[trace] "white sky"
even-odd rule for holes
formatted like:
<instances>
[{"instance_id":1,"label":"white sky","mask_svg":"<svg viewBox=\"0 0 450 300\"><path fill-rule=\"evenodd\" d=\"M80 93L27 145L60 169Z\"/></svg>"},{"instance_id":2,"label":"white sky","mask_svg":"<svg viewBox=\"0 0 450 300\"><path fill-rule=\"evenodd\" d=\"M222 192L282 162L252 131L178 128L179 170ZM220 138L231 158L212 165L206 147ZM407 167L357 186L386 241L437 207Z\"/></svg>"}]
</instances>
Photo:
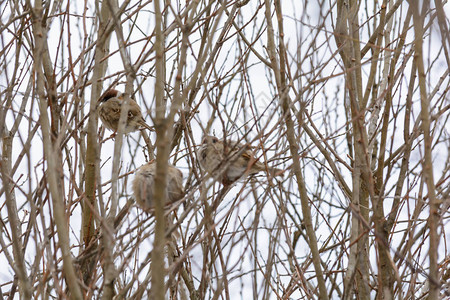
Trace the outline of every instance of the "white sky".
<instances>
[{"instance_id":1,"label":"white sky","mask_svg":"<svg viewBox=\"0 0 450 300\"><path fill-rule=\"evenodd\" d=\"M285 40L290 55L289 63L294 71L301 65L301 75L299 80L293 83L296 89L301 89L312 79L318 79L342 73L342 64L338 55L329 61L317 78L314 73L319 73L315 65L311 65L311 57L322 64L329 60L336 48L332 33L336 10L326 18L325 23L316 36L318 25L323 19L319 17L319 9L310 1L302 22L296 21L302 17L302 7L294 1L283 1ZM325 87L319 84L304 95L303 101L311 102L308 108L318 126L328 116L333 121L338 147L337 151L342 153L346 147L345 136L339 134L345 131L344 125L346 121L343 107L344 87L343 76L339 75L328 80ZM260 113L269 106L261 124L269 123L268 128L273 128L279 116L279 109L272 101L273 91L269 82L271 74L267 74L267 68L252 54L247 65L250 65L248 83L253 89L251 95L246 88L238 93L241 99L258 99L256 109ZM42 143L40 137L33 139L30 158L31 170L27 165L27 159L23 160L14 176L25 192L34 190L43 173L42 156ZM122 150L123 167L122 174L131 171L145 162L142 147L135 145L140 133L132 133L127 137ZM56 67L57 74L67 70L61 70L60 64L63 59L67 59L67 37L66 33L61 48L57 47L60 36L59 18L55 18L50 29L48 37L51 58L58 56ZM250 252L239 247L232 247L224 245L224 249L231 263L226 265L237 265L232 271L238 273L244 273L253 268ZM71 11L71 37L70 41L73 59L79 56L82 45L82 38L77 31L79 27L77 14L81 14L83 8L75 1L71 1L69 6ZM149 8L142 11L136 21L139 30L134 29L129 37L130 41L140 40L153 31L152 3ZM234 69L236 45L235 40L231 39L226 41L214 63L228 71ZM199 113L191 124L196 144L200 143L204 128L211 115L210 107L205 100L199 108ZM233 223L241 216L249 228L253 221L254 199L250 196L241 200L240 204L233 213ZM144 86L136 95L137 102L143 107L154 108L153 91L154 79L146 76ZM240 280L230 282L230 290L235 292L231 299L252 297L251 275L244 276L244 288ZM102 182L109 181L111 174L111 161L107 159L112 157L114 141L110 140L103 144L101 155L102 164L106 162L102 169ZM307 158L302 162L309 192L316 187L318 179L317 166L312 164L311 158ZM439 178L448 156L448 151L442 143L434 151L434 161L435 181ZM269 228L276 227L277 218L273 205L267 198L261 217L261 225ZM262 261L268 257L270 230L258 230L258 254ZM16 160L29 133L28 122L24 122L19 135L14 139L13 164ZM72 244L77 244L81 223L81 213L78 205L70 219ZM443 56L426 77L432 88L447 69ZM424 43L424 51L429 54L431 61L437 54L441 40L435 27L432 38ZM115 74L124 70L119 52L117 52L109 58L108 75ZM393 107L403 105L410 74L404 74L402 85L395 96ZM250 26L244 29L247 38L253 39L259 27L264 18L264 7ZM243 185L239 182L219 207L218 219L227 212L226 208ZM240 17L245 24L261 1L251 1L242 10ZM132 62L135 62L146 41L142 41L127 48ZM404 143L402 131L403 124L396 124L393 146L394 150ZM242 110L227 105L226 109L241 126L245 121ZM26 112L31 113L30 118L32 127L39 118L38 107L29 100ZM154 64L152 60L139 69L135 89ZM226 91L231 99L241 87L239 77L228 85ZM264 33L255 45L255 49L268 60L268 56L265 50L266 36ZM131 191L131 177L124 182L120 200L123 204ZM416 148L411 154L411 167L421 160L423 154L421 148ZM139 259L144 259L151 248L151 238L140 247ZM0 272L0 283L11 280L13 273L11 267ZM187 76L195 66L196 59L189 49L187 60ZM241 138L246 131L230 127L226 129L233 139ZM329 229L323 226L316 233L321 244L329 234ZM172 70L174 49L167 51L166 71ZM176 162L186 178L189 172L187 161L181 160ZM222 124L216 120L211 128L221 138L223 130ZM309 254L309 249L302 247L296 247L296 256L303 258ZM22 52L21 63L25 70L30 68L31 61ZM419 118L420 103L416 94L414 101L414 117ZM213 100L217 91L210 82L201 89L212 89L208 93ZM22 206L26 201L26 196L19 192L16 194L18 206ZM89 111L90 91L88 87L84 94L86 103L85 112ZM322 115L325 107L337 107L332 116ZM190 39L194 53L200 42L194 34ZM26 255L30 262L34 260L34 249L31 243ZM312 52L308 49L313 38L317 45L326 45ZM20 92L16 98L21 99L20 93L25 90L27 82L23 81L16 89ZM399 217L406 219L413 208L404 208ZM14 114L9 111L6 121L7 127L14 122ZM0 72L0 89L6 85L6 74ZM197 247L190 253L192 257L201 257L201 249ZM117 50L117 42L114 34L110 49L112 53ZM301 140L304 147L312 145L311 141L304 135ZM370 64L363 67L363 75L367 81ZM130 147L134 152L137 146L138 150L133 162L129 155ZM387 185L393 186L397 175L394 171ZM449 252L445 245L441 244L441 258ZM351 173L343 172L349 186L351 186ZM128 37L130 22L125 22L123 30ZM0 265L8 265L4 255L0 253ZM140 210L132 210L131 215L136 213L138 218L145 217ZM74 70L76 79L81 78L78 65ZM2 24L6 22L9 14L5 12L1 17ZM21 100L13 103L13 110L18 110ZM94 8L88 5L88 15L93 16ZM422 255L420 264L426 265L427 257ZM124 89L124 80L122 76L118 89ZM167 44L174 38L175 32L167 37ZM151 110L149 115L144 115L145 119L151 124ZM90 28L93 18L87 18L87 28ZM284 183L287 190L293 183L289 180ZM5 208L0 211L3 219L7 217ZM330 220L333 227L340 219L335 218ZM363 33L362 46L367 40L367 34ZM267 152L275 156L281 149ZM365 22L365 16L361 12L360 23ZM285 283L291 279L287 276L280 279ZM69 86L63 85L68 91L74 82L70 81ZM405 15L406 3L400 11ZM408 36L407 44L412 42L412 36ZM399 222L398 230L406 226ZM446 235L450 234L449 226L446 226ZM288 161L284 166L288 168L292 162ZM4 203L4 194L0 198L0 203ZM76 149L72 139L69 145ZM136 220L130 219L131 224L136 225ZM225 14L221 19L222 25L226 18ZM390 201L387 201L386 209L390 208ZM203 92L196 97L196 104ZM25 209L19 215L24 218ZM0 4L0 8L4 10L5 4ZM251 137L256 136L255 132L250 132ZM106 201L109 192L103 196ZM242 237L241 233L232 239ZM392 241L395 247L399 241ZM284 259L286 253L279 253ZM14 52L7 57L11 60ZM105 85L114 80L113 76ZM167 84L174 85L173 79ZM424 211L422 215L427 216L428 212ZM201 269L201 262L198 267L197 272ZM4 33L9 39L11 34ZM239 228L238 224L230 228ZM235 31L231 28L229 35ZM279 241L283 248L285 243ZM260 187L262 194L265 188ZM47 226L51 223L45 220ZM448 11L449 5L444 7ZM156 139L153 133L152 140Z\"/></svg>"}]
</instances>

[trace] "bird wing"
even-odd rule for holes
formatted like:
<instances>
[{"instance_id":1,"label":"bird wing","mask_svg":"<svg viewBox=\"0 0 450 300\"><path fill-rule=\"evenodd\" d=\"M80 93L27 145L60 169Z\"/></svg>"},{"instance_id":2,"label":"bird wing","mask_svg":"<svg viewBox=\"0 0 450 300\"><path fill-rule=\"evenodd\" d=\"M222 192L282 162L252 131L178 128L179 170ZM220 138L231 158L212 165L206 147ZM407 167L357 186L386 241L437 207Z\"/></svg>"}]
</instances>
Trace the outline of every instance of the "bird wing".
<instances>
[{"instance_id":1,"label":"bird wing","mask_svg":"<svg viewBox=\"0 0 450 300\"><path fill-rule=\"evenodd\" d=\"M107 104L110 110L110 115L115 117L113 118L118 120L120 118L121 108L121 103L118 101L111 101L114 99L110 99L112 100L109 100L108 104Z\"/></svg>"}]
</instances>

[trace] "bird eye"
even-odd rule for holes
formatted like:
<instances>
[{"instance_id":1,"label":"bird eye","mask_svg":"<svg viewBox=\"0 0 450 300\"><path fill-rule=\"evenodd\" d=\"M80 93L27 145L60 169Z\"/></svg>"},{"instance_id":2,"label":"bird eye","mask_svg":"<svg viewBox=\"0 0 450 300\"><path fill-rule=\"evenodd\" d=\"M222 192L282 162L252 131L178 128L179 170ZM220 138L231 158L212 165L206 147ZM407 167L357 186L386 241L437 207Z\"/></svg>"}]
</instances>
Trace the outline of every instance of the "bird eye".
<instances>
[{"instance_id":1,"label":"bird eye","mask_svg":"<svg viewBox=\"0 0 450 300\"><path fill-rule=\"evenodd\" d=\"M128 117L130 117L130 118L134 116L132 112L128 112Z\"/></svg>"},{"instance_id":2,"label":"bird eye","mask_svg":"<svg viewBox=\"0 0 450 300\"><path fill-rule=\"evenodd\" d=\"M217 143L218 141L219 140L215 137L213 137L212 140L213 143Z\"/></svg>"}]
</instances>

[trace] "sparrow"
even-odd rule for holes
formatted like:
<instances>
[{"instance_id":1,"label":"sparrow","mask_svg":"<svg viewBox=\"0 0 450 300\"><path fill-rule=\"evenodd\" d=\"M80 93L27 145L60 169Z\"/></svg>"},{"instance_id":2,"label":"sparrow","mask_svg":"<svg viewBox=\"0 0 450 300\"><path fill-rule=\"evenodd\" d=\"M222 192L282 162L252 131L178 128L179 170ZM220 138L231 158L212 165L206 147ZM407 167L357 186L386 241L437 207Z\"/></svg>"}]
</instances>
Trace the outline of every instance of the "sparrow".
<instances>
[{"instance_id":1,"label":"sparrow","mask_svg":"<svg viewBox=\"0 0 450 300\"><path fill-rule=\"evenodd\" d=\"M128 94L120 92L114 89L110 89L103 94L98 101L99 102L98 115L105 127L117 133L122 105L127 98L129 100L128 113L127 119L125 124L124 133L127 134L144 127L152 131L155 130L146 123L142 115L141 109L134 99L131 98Z\"/></svg>"},{"instance_id":2,"label":"sparrow","mask_svg":"<svg viewBox=\"0 0 450 300\"><path fill-rule=\"evenodd\" d=\"M248 145L244 145L234 141L229 141L225 142L213 136L205 136L202 141L202 144L199 150L199 164L204 171L214 176L220 172L222 173L221 178L223 184L229 184L235 181L244 175L244 174L253 175L266 170L273 176L283 176L283 170L270 167L266 168L266 165L256 159L255 155ZM223 172L221 167L227 165L229 166Z\"/></svg>"},{"instance_id":3,"label":"sparrow","mask_svg":"<svg viewBox=\"0 0 450 300\"><path fill-rule=\"evenodd\" d=\"M137 171L132 183L132 186L134 197L137 203L143 210L148 211L154 207L154 201L158 201L158 199L154 199L153 195L156 173L156 162L153 160L148 163L141 166ZM174 166L169 164L167 172L167 186L166 191L169 204L179 200L184 196L185 192L182 184L183 178L182 172Z\"/></svg>"}]
</instances>

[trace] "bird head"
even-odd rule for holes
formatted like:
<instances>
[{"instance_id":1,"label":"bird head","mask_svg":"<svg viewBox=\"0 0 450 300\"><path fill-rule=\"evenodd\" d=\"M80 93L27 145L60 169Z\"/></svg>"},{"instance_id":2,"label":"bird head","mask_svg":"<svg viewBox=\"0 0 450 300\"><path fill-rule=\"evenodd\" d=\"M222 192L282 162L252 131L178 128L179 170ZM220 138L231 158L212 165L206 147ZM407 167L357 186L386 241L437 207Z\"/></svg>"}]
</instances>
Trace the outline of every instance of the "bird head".
<instances>
[{"instance_id":1,"label":"bird head","mask_svg":"<svg viewBox=\"0 0 450 300\"><path fill-rule=\"evenodd\" d=\"M219 140L217 137L213 136L204 136L202 140L202 144L214 144L220 141Z\"/></svg>"}]
</instances>

